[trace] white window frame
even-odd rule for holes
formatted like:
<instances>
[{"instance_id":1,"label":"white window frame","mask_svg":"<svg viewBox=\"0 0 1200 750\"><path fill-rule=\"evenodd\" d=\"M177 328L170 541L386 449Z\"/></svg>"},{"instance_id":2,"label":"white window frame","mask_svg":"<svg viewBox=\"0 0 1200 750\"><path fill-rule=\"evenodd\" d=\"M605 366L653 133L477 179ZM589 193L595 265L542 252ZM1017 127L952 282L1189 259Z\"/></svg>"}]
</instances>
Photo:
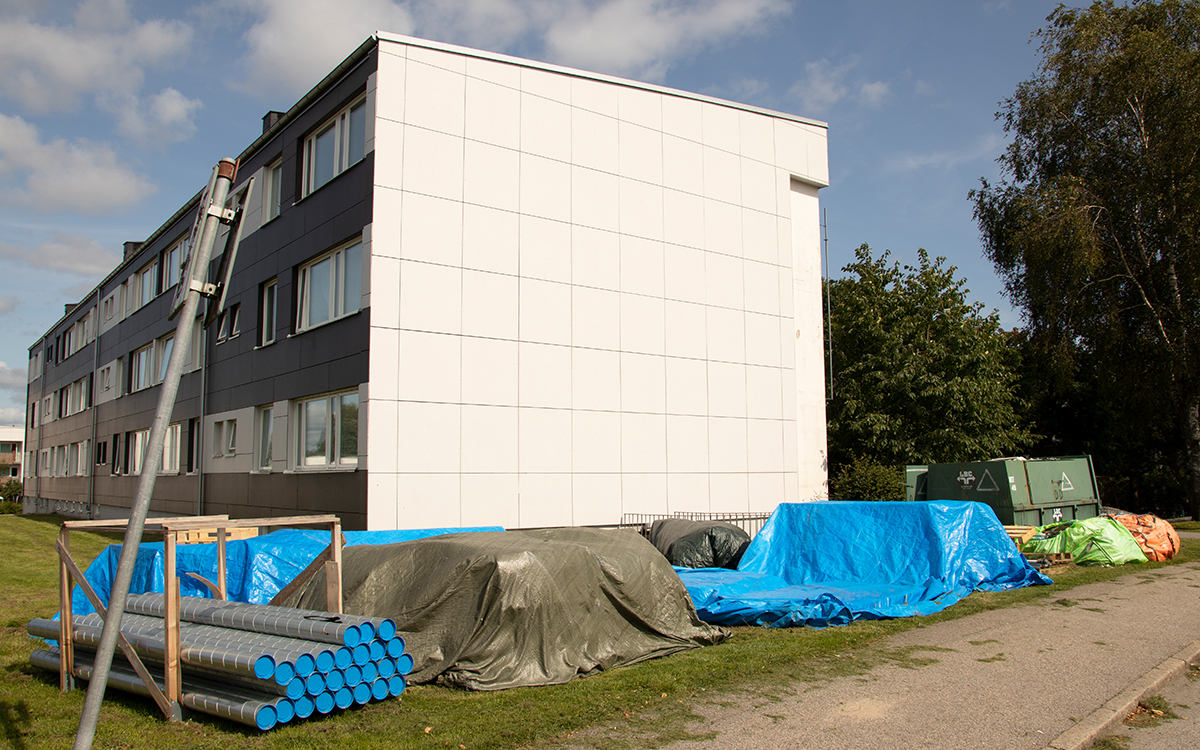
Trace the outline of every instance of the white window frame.
<instances>
[{"instance_id":1,"label":"white window frame","mask_svg":"<svg viewBox=\"0 0 1200 750\"><path fill-rule=\"evenodd\" d=\"M154 345L154 357L152 378L153 384L159 384L164 380L166 371L173 348L174 340L174 332L157 340Z\"/></svg>"},{"instance_id":2,"label":"white window frame","mask_svg":"<svg viewBox=\"0 0 1200 750\"><path fill-rule=\"evenodd\" d=\"M128 474L133 475L140 475L144 464L145 455L149 440L149 429L129 433L129 443L127 447L129 456L129 469Z\"/></svg>"},{"instance_id":3,"label":"white window frame","mask_svg":"<svg viewBox=\"0 0 1200 750\"><path fill-rule=\"evenodd\" d=\"M278 159L264 168L263 213L267 221L275 218L280 215L282 207L282 159Z\"/></svg>"},{"instance_id":4,"label":"white window frame","mask_svg":"<svg viewBox=\"0 0 1200 750\"><path fill-rule=\"evenodd\" d=\"M362 243L360 237L314 259L300 268L299 285L299 297L297 313L297 333L343 318L358 312L361 304L362 276ZM314 269L329 261L326 317L314 322L311 307Z\"/></svg>"},{"instance_id":5,"label":"white window frame","mask_svg":"<svg viewBox=\"0 0 1200 750\"><path fill-rule=\"evenodd\" d=\"M295 448L295 466L303 470L348 468L358 466L357 438L355 433L355 452L353 456L343 455L341 432L342 408L346 399L353 399L357 413L361 408L357 390L350 390L299 400L296 408L297 440ZM310 444L309 435L310 430L316 436L319 430L325 453L319 456ZM322 404L324 411L321 424L312 424L313 415L309 411L308 406Z\"/></svg>"},{"instance_id":6,"label":"white window frame","mask_svg":"<svg viewBox=\"0 0 1200 750\"><path fill-rule=\"evenodd\" d=\"M304 168L303 195L307 196L332 180L365 156L366 113L366 97L364 96L345 107L315 130L304 142ZM316 156L319 141L327 135L331 137L334 151L331 173L318 183ZM362 152L355 149L352 154L351 128L352 114L355 118L361 117L363 130L361 134Z\"/></svg>"},{"instance_id":7,"label":"white window frame","mask_svg":"<svg viewBox=\"0 0 1200 750\"><path fill-rule=\"evenodd\" d=\"M135 286L135 292L133 296L134 310L140 309L151 301L157 296L155 288L158 270L158 263L157 258L141 268L132 278Z\"/></svg>"},{"instance_id":8,"label":"white window frame","mask_svg":"<svg viewBox=\"0 0 1200 750\"><path fill-rule=\"evenodd\" d=\"M180 265L181 259L187 256L187 248L188 236L186 235L163 252L163 281L162 288L164 292L179 282L181 271Z\"/></svg>"},{"instance_id":9,"label":"white window frame","mask_svg":"<svg viewBox=\"0 0 1200 750\"><path fill-rule=\"evenodd\" d=\"M260 312L261 328L259 346L265 346L274 342L276 335L278 304L278 288L277 279L272 279L263 285L261 297Z\"/></svg>"},{"instance_id":10,"label":"white window frame","mask_svg":"<svg viewBox=\"0 0 1200 750\"><path fill-rule=\"evenodd\" d=\"M181 423L174 423L169 425L164 439L162 459L159 470L159 474L179 474Z\"/></svg>"},{"instance_id":11,"label":"white window frame","mask_svg":"<svg viewBox=\"0 0 1200 750\"><path fill-rule=\"evenodd\" d=\"M273 425L274 411L272 405L259 407L256 418L257 426L257 438L256 442L257 452L255 464L258 471L268 471L272 470L273 454Z\"/></svg>"},{"instance_id":12,"label":"white window frame","mask_svg":"<svg viewBox=\"0 0 1200 750\"><path fill-rule=\"evenodd\" d=\"M134 351L130 356L131 373L130 378L130 392L135 392L153 386L153 356L155 345L151 343Z\"/></svg>"}]
</instances>

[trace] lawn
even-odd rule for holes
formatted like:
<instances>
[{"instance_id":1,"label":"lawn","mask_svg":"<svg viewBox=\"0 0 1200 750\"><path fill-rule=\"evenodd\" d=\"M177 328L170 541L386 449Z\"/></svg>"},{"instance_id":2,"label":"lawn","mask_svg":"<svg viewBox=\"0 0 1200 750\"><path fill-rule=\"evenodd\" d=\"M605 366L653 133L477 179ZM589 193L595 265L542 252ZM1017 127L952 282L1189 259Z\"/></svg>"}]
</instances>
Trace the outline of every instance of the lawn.
<instances>
[{"instance_id":1,"label":"lawn","mask_svg":"<svg viewBox=\"0 0 1200 750\"><path fill-rule=\"evenodd\" d=\"M983 611L1059 596L1068 588L1166 565L1149 564L1130 568L1066 568L1053 572L1055 585L995 593L977 593L941 613L927 617L865 622L822 630L738 627L728 642L576 680L565 685L481 693L431 686L411 686L402 697L280 727L264 733L203 715L177 725L163 721L150 700L109 691L94 741L94 748L238 748L271 750L290 748L430 748L504 749L528 746L553 747L582 729L611 728L588 741L614 747L651 747L686 736L694 698L716 691L756 690L793 681L815 681L864 672L883 662L920 663L911 653L887 648L889 635ZM85 692L59 693L56 675L29 667L28 656L39 644L23 632L28 619L51 616L57 610L57 565L53 547L61 519L47 516L0 516L0 545L8 554L0 575L0 730L14 750L68 747L73 741ZM72 552L85 567L113 538L72 532ZM1200 561L1200 544L1185 543L1183 553L1170 564Z\"/></svg>"}]
</instances>

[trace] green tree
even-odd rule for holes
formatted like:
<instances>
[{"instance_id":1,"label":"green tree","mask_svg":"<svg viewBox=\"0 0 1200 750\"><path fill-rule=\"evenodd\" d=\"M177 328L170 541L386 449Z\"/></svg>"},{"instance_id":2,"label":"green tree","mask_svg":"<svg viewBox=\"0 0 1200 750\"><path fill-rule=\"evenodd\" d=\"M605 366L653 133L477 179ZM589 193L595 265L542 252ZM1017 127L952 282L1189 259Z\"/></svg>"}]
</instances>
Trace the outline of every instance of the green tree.
<instances>
[{"instance_id":1,"label":"green tree","mask_svg":"<svg viewBox=\"0 0 1200 750\"><path fill-rule=\"evenodd\" d=\"M1069 390L1075 381L1099 383L1098 395L1116 398L1097 407L1111 410L1127 434L1151 437L1166 422L1175 439L1157 449L1158 464L1141 466L1145 473L1176 462L1194 517L1200 518L1200 359L1197 340L1200 306L1200 4L1192 0L1136 1L1126 7L1100 1L1083 10L1058 6L1039 33L1043 60L1035 76L1019 85L998 114L1012 140L1001 158L1002 180L971 192L987 255L1004 278L1011 300L1025 311L1032 348L1052 358L1051 379Z\"/></svg>"},{"instance_id":2,"label":"green tree","mask_svg":"<svg viewBox=\"0 0 1200 750\"><path fill-rule=\"evenodd\" d=\"M856 456L896 468L904 464L986 459L1014 453L1032 437L1022 424L1013 390L1016 378L1011 367L1014 355L994 314L983 315L981 303L968 303L964 280L955 278L955 266L944 267L944 257L932 261L922 248L917 267L889 264L887 251L876 257L866 244L856 250L856 260L842 269L851 276L830 282L833 393L828 408L828 433L831 476L838 478Z\"/></svg>"}]
</instances>

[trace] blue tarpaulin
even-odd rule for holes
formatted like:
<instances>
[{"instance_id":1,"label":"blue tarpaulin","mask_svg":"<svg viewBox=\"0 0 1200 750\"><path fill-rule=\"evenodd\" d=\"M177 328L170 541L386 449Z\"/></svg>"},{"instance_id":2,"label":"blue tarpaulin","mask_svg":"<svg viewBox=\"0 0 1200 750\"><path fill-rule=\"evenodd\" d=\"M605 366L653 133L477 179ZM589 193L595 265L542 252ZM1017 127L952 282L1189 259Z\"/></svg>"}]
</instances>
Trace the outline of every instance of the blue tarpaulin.
<instances>
[{"instance_id":1,"label":"blue tarpaulin","mask_svg":"<svg viewBox=\"0 0 1200 750\"><path fill-rule=\"evenodd\" d=\"M329 531L302 529L284 529L265 535L226 543L227 596L232 601L266 604L313 561L330 543ZM217 543L183 544L176 546L176 566L182 596L211 597L207 587L185 574L191 571L215 583L217 576ZM140 543L129 593L163 592L163 543ZM480 531L504 531L500 526L487 527L345 532L346 546L391 544L445 534ZM123 544L113 544L101 552L85 572L85 576L101 600L107 604ZM75 587L72 604L73 613L83 615L95 611L79 586Z\"/></svg>"},{"instance_id":2,"label":"blue tarpaulin","mask_svg":"<svg viewBox=\"0 0 1200 750\"><path fill-rule=\"evenodd\" d=\"M724 625L758 624L776 627L802 625L813 627L847 624L855 620L932 614L952 605L975 590L995 591L1053 582L1032 568L1018 551L990 507L978 502L939 501L935 502L818 502L780 505L744 553L737 570L677 568L703 621Z\"/></svg>"}]
</instances>

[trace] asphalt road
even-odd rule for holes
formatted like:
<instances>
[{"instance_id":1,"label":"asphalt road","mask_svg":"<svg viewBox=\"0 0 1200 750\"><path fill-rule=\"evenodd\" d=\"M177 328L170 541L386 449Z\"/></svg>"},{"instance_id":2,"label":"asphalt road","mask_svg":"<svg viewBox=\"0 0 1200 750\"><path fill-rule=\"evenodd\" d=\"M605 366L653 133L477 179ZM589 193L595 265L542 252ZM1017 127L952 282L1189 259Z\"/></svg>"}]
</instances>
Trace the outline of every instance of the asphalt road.
<instances>
[{"instance_id":1,"label":"asphalt road","mask_svg":"<svg viewBox=\"0 0 1200 750\"><path fill-rule=\"evenodd\" d=\"M862 676L839 678L827 683L799 684L774 694L715 696L694 706L705 721L689 728L699 734L712 733L711 739L670 744L669 750L775 750L801 747L811 750L935 749L1010 750L1086 747L1096 735L1096 715L1118 715L1104 706L1138 686L1182 653L1200 655L1200 564L1142 571L1131 565L1129 575L1112 581L1076 587L1055 600L997 610L913 630L888 640L889 648L913 648L933 662L913 669L885 664ZM1189 705L1189 718L1137 736L1137 750L1200 747L1200 726L1192 716L1200 712L1200 697L1188 692L1178 701ZM1192 738L1177 746L1167 735L1177 731ZM1118 724L1113 731L1133 735Z\"/></svg>"}]
</instances>

